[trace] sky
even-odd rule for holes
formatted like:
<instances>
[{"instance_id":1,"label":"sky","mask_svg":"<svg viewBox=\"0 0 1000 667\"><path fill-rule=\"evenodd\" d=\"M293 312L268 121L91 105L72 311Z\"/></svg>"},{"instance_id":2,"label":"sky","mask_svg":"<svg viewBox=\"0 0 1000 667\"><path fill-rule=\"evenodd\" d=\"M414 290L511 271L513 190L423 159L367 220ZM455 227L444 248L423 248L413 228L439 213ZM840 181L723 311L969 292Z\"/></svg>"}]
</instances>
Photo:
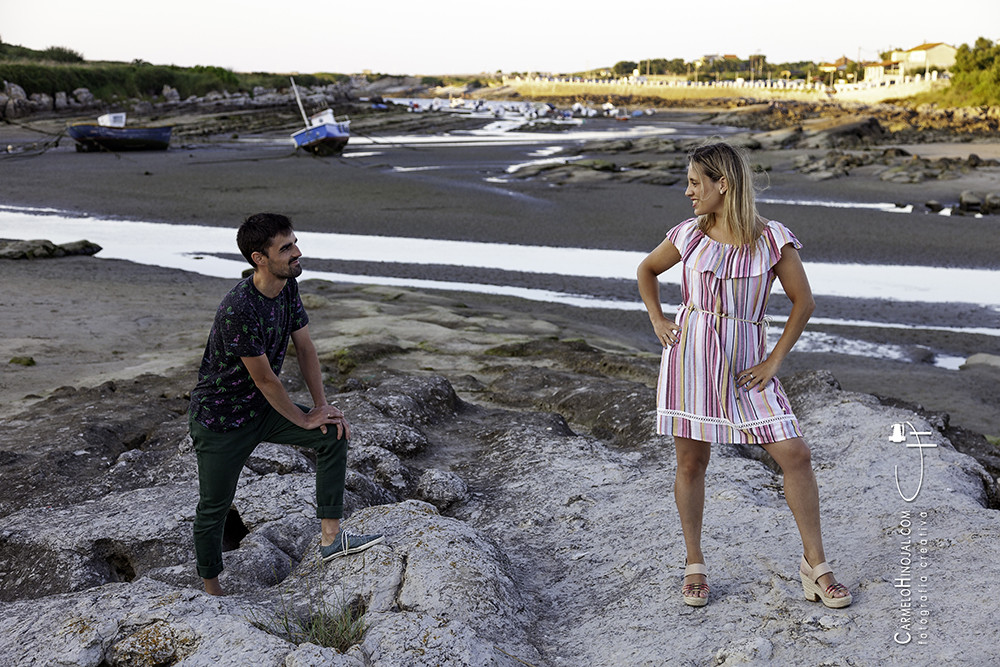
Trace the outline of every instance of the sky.
<instances>
[{"instance_id":1,"label":"sky","mask_svg":"<svg viewBox=\"0 0 1000 667\"><path fill-rule=\"evenodd\" d=\"M89 60L141 61L176 66L215 65L236 71L378 73L428 75L534 71L564 73L607 67L617 62L658 58L694 60L706 54L765 55L769 63L833 61L844 55L853 60L877 60L880 52L932 42L972 45L979 36L1000 41L1000 0L908 0L904 3L841 0L835 3L800 0L712 0L708 2L665 0L576 0L375 0L348 2L289 0L103 0L94 4L71 0L0 0L0 40L38 50L57 45L75 50Z\"/></svg>"}]
</instances>

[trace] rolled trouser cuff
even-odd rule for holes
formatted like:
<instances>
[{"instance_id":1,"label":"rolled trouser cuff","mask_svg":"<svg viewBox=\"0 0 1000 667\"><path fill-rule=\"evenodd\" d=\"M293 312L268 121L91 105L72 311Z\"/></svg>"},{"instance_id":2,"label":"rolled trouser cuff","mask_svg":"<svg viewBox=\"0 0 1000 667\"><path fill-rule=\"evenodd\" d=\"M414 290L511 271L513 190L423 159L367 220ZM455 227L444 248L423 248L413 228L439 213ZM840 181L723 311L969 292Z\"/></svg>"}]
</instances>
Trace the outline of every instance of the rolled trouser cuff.
<instances>
[{"instance_id":1,"label":"rolled trouser cuff","mask_svg":"<svg viewBox=\"0 0 1000 667\"><path fill-rule=\"evenodd\" d=\"M331 505L327 506L317 506L317 517L321 519L343 519L343 505Z\"/></svg>"},{"instance_id":2,"label":"rolled trouser cuff","mask_svg":"<svg viewBox=\"0 0 1000 667\"><path fill-rule=\"evenodd\" d=\"M199 564L197 568L199 576L205 579L212 579L220 575L224 568L221 562L216 564L204 566Z\"/></svg>"}]
</instances>

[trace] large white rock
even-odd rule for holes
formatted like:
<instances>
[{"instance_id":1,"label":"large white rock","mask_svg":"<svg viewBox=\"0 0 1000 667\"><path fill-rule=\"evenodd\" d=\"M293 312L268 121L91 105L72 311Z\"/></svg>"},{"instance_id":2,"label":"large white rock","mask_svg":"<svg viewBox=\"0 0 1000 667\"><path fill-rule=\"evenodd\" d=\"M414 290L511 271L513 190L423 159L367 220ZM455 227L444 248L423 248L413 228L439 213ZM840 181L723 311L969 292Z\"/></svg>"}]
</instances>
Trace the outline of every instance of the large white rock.
<instances>
[{"instance_id":1,"label":"large white rock","mask_svg":"<svg viewBox=\"0 0 1000 667\"><path fill-rule=\"evenodd\" d=\"M93 665L137 664L143 646L157 660L186 665L562 665L763 664L990 663L995 655L989 604L1000 588L988 564L1000 558L1000 525L986 504L991 478L976 461L955 451L921 416L885 406L870 396L840 391L827 374L785 380L811 450L819 487L827 558L856 599L850 608L835 611L804 599L797 572L802 543L783 496L781 476L758 447L715 446L708 471L703 542L712 590L710 604L701 610L685 606L679 593L685 554L673 496L674 458L671 440L652 435L652 389L642 382L535 366L521 377L493 383L518 410L464 408L459 421L441 381L405 380L371 393L384 421L419 428L428 446L413 459L372 444L359 449L357 461L388 475L415 475L421 460L462 478L470 495L448 507L449 517L417 499L362 508L363 500L377 498L376 483L353 470L346 530L385 534L385 542L357 555L319 563L313 474L270 464L296 459L284 449L262 457L263 476L246 470L235 500L245 537L227 557L223 583L234 595L216 600L199 592L189 542L197 486L188 472L161 486L119 492L68 508L32 507L0 518L4 594L19 600L0 603L0 654L12 664ZM295 645L252 624L289 610L302 615L346 606L365 611L362 642L343 655L309 644ZM135 455L111 465L100 486L148 458ZM176 460L164 460L164 469L186 470ZM134 581L111 583L111 573Z\"/></svg>"}]
</instances>

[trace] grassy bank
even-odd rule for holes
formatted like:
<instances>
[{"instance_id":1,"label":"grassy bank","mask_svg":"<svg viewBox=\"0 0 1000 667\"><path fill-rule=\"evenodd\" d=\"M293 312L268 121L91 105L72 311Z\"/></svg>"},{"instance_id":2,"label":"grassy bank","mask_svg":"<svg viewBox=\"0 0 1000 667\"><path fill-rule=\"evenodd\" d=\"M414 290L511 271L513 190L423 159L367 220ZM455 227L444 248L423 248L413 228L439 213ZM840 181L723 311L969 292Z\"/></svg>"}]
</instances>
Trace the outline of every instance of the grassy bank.
<instances>
[{"instance_id":1,"label":"grassy bank","mask_svg":"<svg viewBox=\"0 0 1000 667\"><path fill-rule=\"evenodd\" d=\"M131 62L86 62L80 54L63 47L35 50L0 42L0 79L19 84L29 95L37 93L53 96L60 91L69 93L78 88L87 88L99 99L109 101L132 98L148 98L161 95L165 85L176 89L182 98L204 95L212 91L251 92L255 87L282 88L288 85L287 75L263 72L241 73L215 66L180 67L172 65L155 65L139 60ZM462 87L481 96L500 96L512 93L531 99L603 102L603 98L636 99L637 103L676 106L686 101L692 103L730 100L735 98L768 100L832 101L823 90L816 90L726 86L660 85L619 82L597 84L571 81L507 80L505 86L484 88L484 80L469 77L425 76L420 83L428 87ZM921 87L908 84L856 94L846 93L833 97L833 101L872 103L896 101L912 104L934 104L943 107L1000 106L1000 44L981 37L971 46L963 44L958 50L951 72L951 85L916 94ZM348 75L335 73L296 74L297 83L308 86L328 84L348 80ZM368 82L391 75L369 74ZM904 100L892 100L885 93L899 94Z\"/></svg>"},{"instance_id":2,"label":"grassy bank","mask_svg":"<svg viewBox=\"0 0 1000 667\"><path fill-rule=\"evenodd\" d=\"M194 95L201 96L213 91L248 92L257 86L268 88L288 87L287 75L264 73L239 74L219 67L200 67L186 68L137 62L129 64L119 63L85 63L77 64L18 62L0 62L0 79L19 84L29 96L36 93L53 96L60 91L69 93L78 88L87 88L99 99L107 100L150 97L161 95L165 85L176 89L182 98ZM308 86L329 84L347 79L347 75L333 74L296 75L297 83Z\"/></svg>"},{"instance_id":3,"label":"grassy bank","mask_svg":"<svg viewBox=\"0 0 1000 667\"><path fill-rule=\"evenodd\" d=\"M182 67L171 65L154 65L138 59L130 63L97 61L88 62L72 50L60 47L36 50L14 45L0 43L0 80L15 83L22 87L29 96L37 93L53 96L60 91L70 93L78 88L86 88L99 99L106 100L152 97L163 94L164 85L176 89L182 98L204 95L212 91L249 92L256 87L279 88L288 86L288 75L262 72L238 73L221 67L209 66ZM314 74L296 75L296 82L306 86L322 85L347 80L346 74Z\"/></svg>"}]
</instances>

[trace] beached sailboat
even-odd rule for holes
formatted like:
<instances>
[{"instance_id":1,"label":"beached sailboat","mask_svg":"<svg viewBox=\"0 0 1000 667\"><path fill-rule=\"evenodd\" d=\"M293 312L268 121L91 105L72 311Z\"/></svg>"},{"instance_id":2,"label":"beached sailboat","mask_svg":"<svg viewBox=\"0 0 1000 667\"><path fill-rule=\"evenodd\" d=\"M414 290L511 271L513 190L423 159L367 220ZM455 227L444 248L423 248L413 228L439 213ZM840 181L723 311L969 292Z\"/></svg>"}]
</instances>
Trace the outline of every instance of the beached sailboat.
<instances>
[{"instance_id":1,"label":"beached sailboat","mask_svg":"<svg viewBox=\"0 0 1000 667\"><path fill-rule=\"evenodd\" d=\"M293 79L291 79L293 90L306 127L292 134L291 137L296 147L308 150L319 156L327 156L340 154L349 141L350 133L349 128L350 120L336 121L332 109L327 109L307 118L298 90Z\"/></svg>"},{"instance_id":2,"label":"beached sailboat","mask_svg":"<svg viewBox=\"0 0 1000 667\"><path fill-rule=\"evenodd\" d=\"M82 152L97 151L164 150L168 148L173 126L150 127L136 126L126 127L126 113L118 112L101 115L95 123L82 123L70 125L67 129L70 136L77 142L76 149Z\"/></svg>"}]
</instances>

